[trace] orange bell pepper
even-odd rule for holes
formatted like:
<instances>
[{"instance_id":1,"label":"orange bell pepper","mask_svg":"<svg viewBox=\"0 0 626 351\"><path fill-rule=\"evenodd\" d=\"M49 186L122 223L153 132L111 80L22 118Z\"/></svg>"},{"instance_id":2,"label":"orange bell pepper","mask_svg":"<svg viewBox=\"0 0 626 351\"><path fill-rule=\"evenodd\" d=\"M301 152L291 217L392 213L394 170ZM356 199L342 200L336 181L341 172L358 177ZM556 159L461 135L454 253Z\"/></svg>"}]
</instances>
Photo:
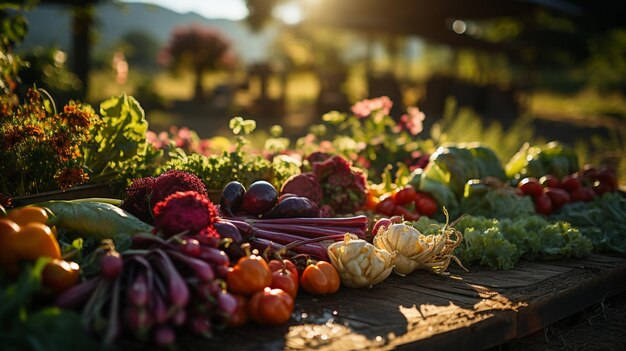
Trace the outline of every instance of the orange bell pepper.
<instances>
[{"instance_id":1,"label":"orange bell pepper","mask_svg":"<svg viewBox=\"0 0 626 351\"><path fill-rule=\"evenodd\" d=\"M41 257L50 257L56 259L61 259L61 251L58 243L50 227L40 222L47 220L47 213L44 220L44 218L40 211L33 207L11 211L7 217L0 219L0 264L10 271L15 271L17 262L21 260L35 260ZM20 211L29 209L23 213L26 218L19 217ZM11 219L17 219L20 223L19 225Z\"/></svg>"}]
</instances>

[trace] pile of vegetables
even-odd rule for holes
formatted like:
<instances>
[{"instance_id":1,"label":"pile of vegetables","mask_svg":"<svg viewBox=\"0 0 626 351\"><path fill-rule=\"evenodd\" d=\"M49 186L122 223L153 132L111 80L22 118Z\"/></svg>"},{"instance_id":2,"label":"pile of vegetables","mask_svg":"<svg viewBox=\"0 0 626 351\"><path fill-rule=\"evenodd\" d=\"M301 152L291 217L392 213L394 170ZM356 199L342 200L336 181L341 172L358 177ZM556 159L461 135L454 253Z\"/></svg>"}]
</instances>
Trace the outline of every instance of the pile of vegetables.
<instances>
[{"instance_id":1,"label":"pile of vegetables","mask_svg":"<svg viewBox=\"0 0 626 351\"><path fill-rule=\"evenodd\" d=\"M496 155L492 150L476 143L449 145L438 148L436 152L431 155L429 164L424 170L419 182L419 190L430 194L436 199L438 204L447 208L453 218L458 217L460 210L460 202L465 190L466 183L470 180L491 177L502 180L506 179L504 171Z\"/></svg>"},{"instance_id":2,"label":"pile of vegetables","mask_svg":"<svg viewBox=\"0 0 626 351\"><path fill-rule=\"evenodd\" d=\"M366 234L368 218L364 216L358 216L338 218L324 218L319 216L320 211L314 202L305 197L285 193L279 197L276 189L270 184L264 181L258 181L254 183L246 190L241 183L234 181L226 185L222 194L220 210L226 215L217 229L222 236L232 239L235 246L241 245L244 241L250 243L252 247L262 252L266 251L283 256L293 255L292 253L308 255L310 257L327 261L328 257L326 247L321 241L338 241L343 239L345 233L350 233L363 239Z\"/></svg>"}]
</instances>

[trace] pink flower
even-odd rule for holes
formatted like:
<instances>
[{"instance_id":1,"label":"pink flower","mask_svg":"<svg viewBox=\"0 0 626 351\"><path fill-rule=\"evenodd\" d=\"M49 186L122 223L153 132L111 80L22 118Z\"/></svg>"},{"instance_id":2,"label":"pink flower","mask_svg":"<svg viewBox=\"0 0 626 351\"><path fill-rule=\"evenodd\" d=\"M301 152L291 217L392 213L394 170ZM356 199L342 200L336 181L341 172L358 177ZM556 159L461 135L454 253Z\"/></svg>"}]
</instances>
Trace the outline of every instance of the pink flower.
<instances>
[{"instance_id":1,"label":"pink flower","mask_svg":"<svg viewBox=\"0 0 626 351\"><path fill-rule=\"evenodd\" d=\"M356 103L352 106L351 110L356 116L360 118L364 118L369 116L373 113L382 113L388 116L393 105L393 103L388 96L382 96L382 97L371 99L365 99Z\"/></svg>"},{"instance_id":2,"label":"pink flower","mask_svg":"<svg viewBox=\"0 0 626 351\"><path fill-rule=\"evenodd\" d=\"M425 114L416 107L409 107L407 110L408 113L401 116L400 124L410 132L410 134L415 135L419 134L423 129L423 123L422 123L425 118Z\"/></svg>"}]
</instances>

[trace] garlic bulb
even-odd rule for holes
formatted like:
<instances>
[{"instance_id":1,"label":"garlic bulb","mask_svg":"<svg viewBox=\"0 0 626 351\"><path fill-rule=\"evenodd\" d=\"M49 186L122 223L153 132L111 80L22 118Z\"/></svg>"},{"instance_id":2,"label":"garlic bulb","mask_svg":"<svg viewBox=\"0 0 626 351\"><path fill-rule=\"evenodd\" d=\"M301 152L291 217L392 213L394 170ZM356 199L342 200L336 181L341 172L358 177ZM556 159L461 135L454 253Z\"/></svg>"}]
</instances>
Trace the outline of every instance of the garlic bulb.
<instances>
[{"instance_id":1,"label":"garlic bulb","mask_svg":"<svg viewBox=\"0 0 626 351\"><path fill-rule=\"evenodd\" d=\"M453 254L455 248L461 244L463 238L461 233L451 228L443 228L439 234L431 235L424 235L412 226L404 224L393 224L392 226L381 228L373 240L375 247L397 253L394 271L398 274L403 275L409 274L416 269L423 269L430 270L436 273L444 273L448 266L451 260L455 260L462 268L464 268ZM452 234L455 238L454 240L450 239Z\"/></svg>"},{"instance_id":2,"label":"garlic bulb","mask_svg":"<svg viewBox=\"0 0 626 351\"><path fill-rule=\"evenodd\" d=\"M393 224L388 227L383 227L374 238L374 245L378 248L397 253L396 261L394 271L402 276L410 273L415 270L418 266L432 257L432 247L434 243L423 235L416 229L409 225L401 224Z\"/></svg>"},{"instance_id":3,"label":"garlic bulb","mask_svg":"<svg viewBox=\"0 0 626 351\"><path fill-rule=\"evenodd\" d=\"M385 250L378 249L371 244L361 239L357 239L350 235L346 234L343 241L332 244L328 247L328 254L331 262L339 273L343 284L348 287L356 288L372 286L381 282L389 276L392 270L395 259L395 255Z\"/></svg>"}]
</instances>

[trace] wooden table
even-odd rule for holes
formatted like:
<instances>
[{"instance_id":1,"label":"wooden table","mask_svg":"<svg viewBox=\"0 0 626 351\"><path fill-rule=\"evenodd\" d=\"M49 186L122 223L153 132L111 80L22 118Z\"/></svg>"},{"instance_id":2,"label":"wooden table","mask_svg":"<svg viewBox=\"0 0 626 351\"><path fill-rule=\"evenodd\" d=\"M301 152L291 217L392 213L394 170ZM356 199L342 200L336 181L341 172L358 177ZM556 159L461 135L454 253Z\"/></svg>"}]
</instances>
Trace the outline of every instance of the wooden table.
<instances>
[{"instance_id":1,"label":"wooden table","mask_svg":"<svg viewBox=\"0 0 626 351\"><path fill-rule=\"evenodd\" d=\"M381 284L369 289L351 289L343 287L335 295L318 297L302 293L298 297L292 321L287 325L279 327L252 325L220 332L211 340L188 338L180 341L181 350L219 349L224 350L275 350L284 349L355 350L369 348L382 349L437 349L478 350L498 345L512 339L525 336L620 292L626 291L626 257L593 255L583 260L569 260L520 262L515 269L504 271L491 271L475 267L469 272L453 270L451 276L438 276L425 272L417 272L405 277L393 275Z\"/></svg>"}]
</instances>

